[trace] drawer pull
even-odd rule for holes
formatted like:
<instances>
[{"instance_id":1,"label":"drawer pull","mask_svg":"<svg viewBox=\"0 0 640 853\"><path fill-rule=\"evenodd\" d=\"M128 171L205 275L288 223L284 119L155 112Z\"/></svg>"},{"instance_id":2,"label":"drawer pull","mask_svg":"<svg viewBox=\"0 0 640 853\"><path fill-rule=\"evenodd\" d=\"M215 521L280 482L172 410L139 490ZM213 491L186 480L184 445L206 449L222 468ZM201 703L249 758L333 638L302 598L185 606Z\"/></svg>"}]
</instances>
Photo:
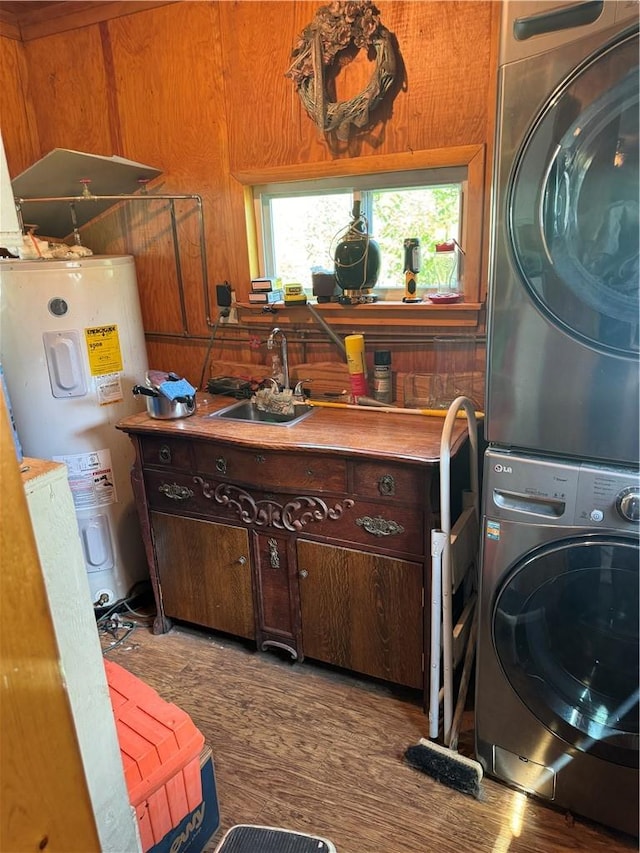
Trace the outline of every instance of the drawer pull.
<instances>
[{"instance_id":1,"label":"drawer pull","mask_svg":"<svg viewBox=\"0 0 640 853\"><path fill-rule=\"evenodd\" d=\"M404 533L404 527L400 524L392 520L387 520L379 516L374 518L367 516L356 519L356 522L359 526L363 527L365 531L375 536L390 536Z\"/></svg>"},{"instance_id":2,"label":"drawer pull","mask_svg":"<svg viewBox=\"0 0 640 853\"><path fill-rule=\"evenodd\" d=\"M240 565L242 566L246 565L247 561L247 558L244 556L240 556L237 560L236 562Z\"/></svg>"},{"instance_id":3,"label":"drawer pull","mask_svg":"<svg viewBox=\"0 0 640 853\"><path fill-rule=\"evenodd\" d=\"M227 463L225 457L218 457L215 463L216 471L219 473L223 474L223 475L227 473Z\"/></svg>"},{"instance_id":4,"label":"drawer pull","mask_svg":"<svg viewBox=\"0 0 640 853\"><path fill-rule=\"evenodd\" d=\"M308 577L308 570L304 569L301 569L299 572L299 577L302 579L304 579Z\"/></svg>"},{"instance_id":5,"label":"drawer pull","mask_svg":"<svg viewBox=\"0 0 640 853\"><path fill-rule=\"evenodd\" d=\"M379 493L383 496L394 496L396 492L395 481L392 475L383 475L378 482L378 487Z\"/></svg>"},{"instance_id":6,"label":"drawer pull","mask_svg":"<svg viewBox=\"0 0 640 853\"><path fill-rule=\"evenodd\" d=\"M185 486L181 486L176 483L170 484L164 483L159 487L159 491L171 500L183 501L193 497L194 493L192 490Z\"/></svg>"},{"instance_id":7,"label":"drawer pull","mask_svg":"<svg viewBox=\"0 0 640 853\"><path fill-rule=\"evenodd\" d=\"M167 445L162 445L159 451L159 457L160 461L167 464L171 463L172 459L171 448Z\"/></svg>"},{"instance_id":8,"label":"drawer pull","mask_svg":"<svg viewBox=\"0 0 640 853\"><path fill-rule=\"evenodd\" d=\"M278 551L278 541L274 538L270 538L268 541L269 552L270 566L275 569L280 568L280 561Z\"/></svg>"},{"instance_id":9,"label":"drawer pull","mask_svg":"<svg viewBox=\"0 0 640 853\"><path fill-rule=\"evenodd\" d=\"M255 459L256 463L260 464L264 464L266 460L265 456L262 454L256 454Z\"/></svg>"}]
</instances>

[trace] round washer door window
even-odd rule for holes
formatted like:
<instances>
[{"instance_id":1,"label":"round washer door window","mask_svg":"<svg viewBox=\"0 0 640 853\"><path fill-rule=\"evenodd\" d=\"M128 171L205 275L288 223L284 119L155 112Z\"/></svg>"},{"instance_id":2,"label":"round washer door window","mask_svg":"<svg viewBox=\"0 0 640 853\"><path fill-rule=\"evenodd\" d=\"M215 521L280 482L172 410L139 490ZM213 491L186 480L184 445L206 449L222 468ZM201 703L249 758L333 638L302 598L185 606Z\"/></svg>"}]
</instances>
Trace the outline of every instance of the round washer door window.
<instances>
[{"instance_id":1,"label":"round washer door window","mask_svg":"<svg viewBox=\"0 0 640 853\"><path fill-rule=\"evenodd\" d=\"M601 351L629 357L638 357L640 302L638 164L639 106L638 39L637 31L595 55L567 79L560 92L554 92L530 130L514 166L509 186L508 217L509 237L521 279L541 311L568 334Z\"/></svg>"},{"instance_id":2,"label":"round washer door window","mask_svg":"<svg viewBox=\"0 0 640 853\"><path fill-rule=\"evenodd\" d=\"M494 647L507 679L526 706L549 730L577 748L618 764L638 766L639 583L639 546L637 540L614 536L590 535L548 544L531 553L514 568L496 598L492 619Z\"/></svg>"}]
</instances>

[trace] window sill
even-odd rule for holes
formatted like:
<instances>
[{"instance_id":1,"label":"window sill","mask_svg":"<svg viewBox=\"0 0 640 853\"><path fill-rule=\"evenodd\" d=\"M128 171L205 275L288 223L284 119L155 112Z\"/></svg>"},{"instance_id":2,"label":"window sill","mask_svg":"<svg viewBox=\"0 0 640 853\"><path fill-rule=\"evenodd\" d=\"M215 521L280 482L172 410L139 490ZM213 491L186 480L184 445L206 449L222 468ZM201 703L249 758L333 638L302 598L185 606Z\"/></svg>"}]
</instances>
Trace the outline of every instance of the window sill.
<instances>
[{"instance_id":1,"label":"window sill","mask_svg":"<svg viewBox=\"0 0 640 853\"><path fill-rule=\"evenodd\" d=\"M477 328L480 324L485 304L463 302L445 305L435 305L429 302L409 303L387 301L368 304L345 306L335 303L325 303L321 304L311 301L306 305L287 305L283 302L274 303L269 306L244 303L235 303L242 315L242 322L249 324L264 323L264 318L277 316L279 325L296 324L315 322L311 310L316 312L332 326L365 327L384 325L401 326L421 325L419 326Z\"/></svg>"}]
</instances>

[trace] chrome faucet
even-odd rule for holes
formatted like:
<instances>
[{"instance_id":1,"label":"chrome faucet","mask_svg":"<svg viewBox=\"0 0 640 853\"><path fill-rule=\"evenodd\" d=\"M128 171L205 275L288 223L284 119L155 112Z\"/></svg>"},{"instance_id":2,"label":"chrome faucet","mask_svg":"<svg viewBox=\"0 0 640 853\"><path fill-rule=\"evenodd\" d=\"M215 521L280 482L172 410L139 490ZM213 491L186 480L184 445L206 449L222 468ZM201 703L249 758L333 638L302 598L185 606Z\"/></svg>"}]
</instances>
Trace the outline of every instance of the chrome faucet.
<instances>
[{"instance_id":1,"label":"chrome faucet","mask_svg":"<svg viewBox=\"0 0 640 853\"><path fill-rule=\"evenodd\" d=\"M267 341L267 349L271 350L274 348L278 335L280 336L281 352L281 360L283 372L283 385L285 391L290 391L290 386L289 371L287 349L287 341L283 332L279 327L275 327L271 332Z\"/></svg>"}]
</instances>

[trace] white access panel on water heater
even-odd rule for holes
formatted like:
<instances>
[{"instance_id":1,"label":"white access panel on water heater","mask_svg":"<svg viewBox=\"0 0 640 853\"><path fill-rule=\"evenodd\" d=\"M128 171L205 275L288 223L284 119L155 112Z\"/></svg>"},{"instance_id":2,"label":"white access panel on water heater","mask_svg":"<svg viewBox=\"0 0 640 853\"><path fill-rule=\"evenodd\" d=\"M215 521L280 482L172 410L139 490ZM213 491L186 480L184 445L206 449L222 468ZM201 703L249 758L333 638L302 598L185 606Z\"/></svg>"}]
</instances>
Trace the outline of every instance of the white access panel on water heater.
<instances>
[{"instance_id":1,"label":"white access panel on water heater","mask_svg":"<svg viewBox=\"0 0 640 853\"><path fill-rule=\"evenodd\" d=\"M134 261L132 256L96 256L75 260L0 260L0 290L1 306L0 357L24 456L65 462L67 468L93 601L108 604L126 595L137 581L149 576L130 479L134 451L128 437L114 427L121 418L141 410L140 401L131 393L148 369Z\"/></svg>"}]
</instances>

